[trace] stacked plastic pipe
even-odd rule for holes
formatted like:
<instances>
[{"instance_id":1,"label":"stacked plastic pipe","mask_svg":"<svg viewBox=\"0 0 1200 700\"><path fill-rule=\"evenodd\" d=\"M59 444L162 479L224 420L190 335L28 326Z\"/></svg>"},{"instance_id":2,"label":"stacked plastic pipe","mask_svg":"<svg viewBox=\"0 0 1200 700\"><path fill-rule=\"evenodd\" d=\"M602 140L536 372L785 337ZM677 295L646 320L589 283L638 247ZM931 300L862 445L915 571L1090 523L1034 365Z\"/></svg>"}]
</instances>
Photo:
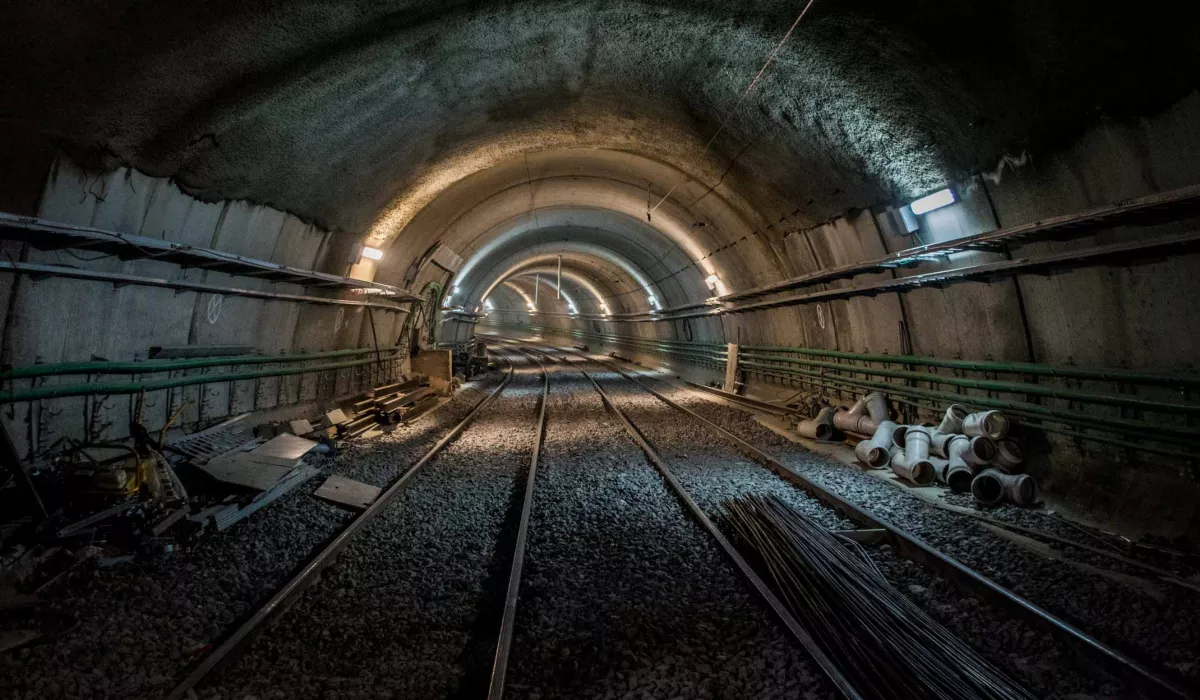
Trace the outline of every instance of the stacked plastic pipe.
<instances>
[{"instance_id":1,"label":"stacked plastic pipe","mask_svg":"<svg viewBox=\"0 0 1200 700\"><path fill-rule=\"evenodd\" d=\"M873 468L889 468L900 477L921 486L938 482L957 492L970 492L976 500L985 505L995 505L1006 502L1022 506L1032 505L1036 499L1036 486L1031 476L1017 473L1023 461L1023 451L1019 443L1010 436L1011 422L1003 413L995 410L971 413L959 403L949 406L938 426L901 425L891 421L886 398L879 394L869 394L847 411L830 411L829 423L835 428L872 436L856 445L855 453L860 461Z\"/></svg>"}]
</instances>

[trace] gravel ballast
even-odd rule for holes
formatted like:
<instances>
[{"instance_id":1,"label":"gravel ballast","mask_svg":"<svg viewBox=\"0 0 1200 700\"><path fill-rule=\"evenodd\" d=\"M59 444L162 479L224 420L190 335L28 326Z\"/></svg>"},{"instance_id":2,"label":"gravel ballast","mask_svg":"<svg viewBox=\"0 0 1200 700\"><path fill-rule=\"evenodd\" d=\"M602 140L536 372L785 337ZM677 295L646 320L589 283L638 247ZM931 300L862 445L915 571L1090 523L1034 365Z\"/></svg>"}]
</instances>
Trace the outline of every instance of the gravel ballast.
<instances>
[{"instance_id":1,"label":"gravel ballast","mask_svg":"<svg viewBox=\"0 0 1200 700\"><path fill-rule=\"evenodd\" d=\"M546 440L535 493L529 541L505 697L534 699L567 698L823 698L834 695L829 683L804 651L781 630L704 531L694 522L613 416L603 406L592 385L577 372L561 367L553 376Z\"/></svg>"},{"instance_id":2,"label":"gravel ballast","mask_svg":"<svg viewBox=\"0 0 1200 700\"><path fill-rule=\"evenodd\" d=\"M436 411L378 438L350 442L335 459L306 457L323 472L278 501L224 532L208 537L197 546L161 558L97 570L82 586L68 588L42 605L50 613L76 615L80 626L51 643L0 656L0 697L16 699L71 698L160 698L182 677L191 661L205 653L205 646L219 640L233 624L265 599L351 517L347 511L310 496L328 473L337 473L382 486L395 478L452 427L499 381L499 373L468 384Z\"/></svg>"},{"instance_id":3,"label":"gravel ballast","mask_svg":"<svg viewBox=\"0 0 1200 700\"><path fill-rule=\"evenodd\" d=\"M971 518L934 508L922 500L862 470L812 452L767 429L743 411L712 402L692 391L643 376L641 380L670 398L767 451L799 473L915 535L954 558L1108 644L1146 658L1193 680L1200 677L1200 666L1195 651L1200 645L1200 593L1144 578L1142 571L1068 546L1070 561L1037 553ZM1027 511L1018 516L1011 508L999 510L996 516L1077 540L1064 526L1051 530Z\"/></svg>"},{"instance_id":4,"label":"gravel ballast","mask_svg":"<svg viewBox=\"0 0 1200 700\"><path fill-rule=\"evenodd\" d=\"M201 698L357 697L445 698L466 681L466 670L478 664L468 657L480 611L495 605L485 589L492 571L507 565L511 552L497 543L511 505L514 488L528 462L534 439L534 412L541 389L537 371L518 361L513 381L458 438L411 480L408 486L339 554L337 563L284 614L270 625L229 669L200 690Z\"/></svg>"},{"instance_id":5,"label":"gravel ballast","mask_svg":"<svg viewBox=\"0 0 1200 700\"><path fill-rule=\"evenodd\" d=\"M1111 682L1081 675L1071 665L1067 650L1050 636L1003 612L962 594L949 583L924 567L899 558L889 547L867 547L868 553L897 589L1020 682L1044 697L1066 697L1080 692L1103 697L1115 687ZM854 524L841 518L764 467L749 461L729 442L698 421L671 408L619 374L607 371L598 377L602 385L669 462L672 469L710 516L719 514L719 501L751 495L776 495L830 529L855 529ZM732 419L729 425L714 421L776 454L794 444L772 433L748 435L745 428ZM712 403L655 381L654 388L675 401L711 419ZM820 459L803 449L788 453L787 465L801 452L809 459Z\"/></svg>"}]
</instances>

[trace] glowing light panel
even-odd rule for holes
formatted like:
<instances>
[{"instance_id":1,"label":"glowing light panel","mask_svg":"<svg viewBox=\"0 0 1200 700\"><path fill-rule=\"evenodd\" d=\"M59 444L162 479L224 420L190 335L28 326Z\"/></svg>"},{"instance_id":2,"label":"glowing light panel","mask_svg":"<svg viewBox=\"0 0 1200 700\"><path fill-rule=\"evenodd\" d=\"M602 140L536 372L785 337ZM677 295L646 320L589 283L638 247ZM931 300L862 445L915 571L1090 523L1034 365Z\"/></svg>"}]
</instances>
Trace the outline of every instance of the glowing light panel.
<instances>
[{"instance_id":1,"label":"glowing light panel","mask_svg":"<svg viewBox=\"0 0 1200 700\"><path fill-rule=\"evenodd\" d=\"M913 213L917 215L922 215L937 209L954 203L956 200L954 193L949 189L944 189L912 202L910 206Z\"/></svg>"}]
</instances>

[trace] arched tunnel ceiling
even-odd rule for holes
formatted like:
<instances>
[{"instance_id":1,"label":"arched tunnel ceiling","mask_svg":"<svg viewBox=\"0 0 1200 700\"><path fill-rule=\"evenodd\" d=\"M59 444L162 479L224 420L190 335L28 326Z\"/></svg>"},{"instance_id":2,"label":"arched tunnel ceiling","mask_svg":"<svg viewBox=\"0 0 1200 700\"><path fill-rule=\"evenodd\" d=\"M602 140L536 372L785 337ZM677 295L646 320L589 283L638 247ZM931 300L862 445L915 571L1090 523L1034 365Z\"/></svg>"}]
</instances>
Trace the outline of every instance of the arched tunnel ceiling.
<instances>
[{"instance_id":1,"label":"arched tunnel ceiling","mask_svg":"<svg viewBox=\"0 0 1200 700\"><path fill-rule=\"evenodd\" d=\"M801 7L800 2L707 0L474 2L442 0L155 3L125 1L68 5L50 2L8 3L0 17L0 93L6 96L0 119L60 138L80 153L127 162L151 174L171 176L205 199L246 198L275 206L332 228L389 236L397 234L448 187L472 175L554 149L600 148L636 154L694 179L674 197L682 210L710 187L749 221L817 221L843 209L916 194L990 164L1005 151L1059 141L1104 115L1135 115L1154 110L1196 85L1198 27L1163 1L1116 9L1085 2L966 3L949 0L819 0L763 79L707 153L703 146ZM648 178L659 195L674 183Z\"/></svg>"},{"instance_id":2,"label":"arched tunnel ceiling","mask_svg":"<svg viewBox=\"0 0 1200 700\"><path fill-rule=\"evenodd\" d=\"M561 271L564 291L569 283L581 293L572 294L572 298L578 303L580 311L591 313L601 313L601 304L606 305L610 311L619 313L647 309L644 297L632 298L622 294L619 285L613 284L612 277L621 275L619 271L606 267L602 261L586 258L577 258L563 264ZM467 295L468 307L486 298L506 281L520 276L527 277L531 276L553 288L557 286L558 266L553 263L553 256L537 255L530 257L513 257L508 266L489 276Z\"/></svg>"}]
</instances>

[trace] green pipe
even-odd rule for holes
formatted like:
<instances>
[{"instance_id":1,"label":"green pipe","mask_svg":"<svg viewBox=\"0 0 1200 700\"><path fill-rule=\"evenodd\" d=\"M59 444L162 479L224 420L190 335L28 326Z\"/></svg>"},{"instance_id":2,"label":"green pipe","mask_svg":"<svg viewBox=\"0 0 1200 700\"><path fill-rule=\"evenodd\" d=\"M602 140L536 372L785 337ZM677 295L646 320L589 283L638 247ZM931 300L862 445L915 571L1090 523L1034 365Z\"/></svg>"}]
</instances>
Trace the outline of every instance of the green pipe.
<instances>
[{"instance_id":1,"label":"green pipe","mask_svg":"<svg viewBox=\"0 0 1200 700\"><path fill-rule=\"evenodd\" d=\"M783 346L743 345L741 350L829 357L867 362L894 363L923 366L933 366L981 372L1016 373L1033 375L1179 387L1200 388L1200 375L1190 374L1185 375L1161 374L1114 369L1089 369L1055 366L1033 363L950 360L924 356L902 355L883 355ZM660 340L655 342L679 346L725 348L724 344L690 342L686 341ZM618 338L612 334L583 331L594 337L605 337ZM548 328L538 326L529 328Z\"/></svg>"},{"instance_id":2,"label":"green pipe","mask_svg":"<svg viewBox=\"0 0 1200 700\"><path fill-rule=\"evenodd\" d=\"M1086 425L1105 425L1122 430L1150 434L1158 433L1176 435L1193 441L1200 440L1200 431L1193 429L1085 414L1074 411L1050 408L1034 404L928 390L900 385L889 382L876 382L840 377L836 378L802 370L766 365L754 362L739 363L753 369L771 370L793 375L814 377L825 383L838 383L855 387L881 390L896 394L926 398L946 403L960 403L984 408L1005 409L1015 414L1047 417L1077 422Z\"/></svg>"},{"instance_id":3,"label":"green pipe","mask_svg":"<svg viewBox=\"0 0 1200 700\"><path fill-rule=\"evenodd\" d=\"M1029 363L1010 363L964 360L949 360L922 356L900 355L878 355L782 346L744 345L744 350L832 357L870 362L896 363L912 365L934 366L983 372L1018 373L1046 376L1076 378L1128 383L1151 384L1175 387L1182 386L1200 388L1200 375L1176 375L1147 373L1112 369L1094 370Z\"/></svg>"},{"instance_id":4,"label":"green pipe","mask_svg":"<svg viewBox=\"0 0 1200 700\"><path fill-rule=\"evenodd\" d=\"M250 355L179 360L151 360L139 362L119 362L99 361L32 365L14 368L0 373L0 380L4 380L73 374L140 374L223 366L300 362L328 358L372 354L377 353L374 347L303 354L268 356ZM384 352L400 349L400 346L380 346L378 350Z\"/></svg>"},{"instance_id":5,"label":"green pipe","mask_svg":"<svg viewBox=\"0 0 1200 700\"><path fill-rule=\"evenodd\" d=\"M111 382L37 387L0 394L0 404L55 398L96 395L133 394L199 384L218 383L334 370L377 363L376 359L354 361L287 369L261 370L252 372L203 374L137 382ZM391 356L388 361L397 359Z\"/></svg>"},{"instance_id":6,"label":"green pipe","mask_svg":"<svg viewBox=\"0 0 1200 700\"><path fill-rule=\"evenodd\" d=\"M948 377L936 374L874 368L857 365L849 365L752 353L745 353L742 358L781 362L853 372L869 375L915 380L982 390L1035 395L1065 400L1121 406L1154 412L1200 414L1200 405L1174 404L1114 395L1096 394L1054 388L1050 386L1019 382L969 379L956 377Z\"/></svg>"},{"instance_id":7,"label":"green pipe","mask_svg":"<svg viewBox=\"0 0 1200 700\"><path fill-rule=\"evenodd\" d=\"M1197 454L1126 441L1101 435L1094 435L1046 424L1043 416L1028 416L1037 421L1038 429L1076 439L1085 440L1185 460L1195 460ZM798 375L815 378L797 380L802 383L822 387L831 383L860 389L862 382L848 382L816 373L800 372L784 367L769 367L764 372L757 363L745 363L752 368L753 373L763 376L772 376L796 382ZM908 387L886 383L888 389L895 396L895 400L928 410L940 410L937 403L922 403L909 398L900 398ZM927 361L933 358L914 358L910 356L860 356L855 354L829 352L831 356L882 358L876 361L896 362L907 358L921 360L912 364L937 365ZM1080 414L1074 418L1059 418L1063 423L1090 426L1095 422L1091 416ZM612 335L546 328L551 334L580 336L589 335ZM822 363L826 365L831 364L836 368L865 373L873 373L864 368L833 363ZM952 395L951 402L963 402L970 398L959 395L939 394L939 398ZM1158 426L1139 424L1141 432L1153 432ZM748 349L764 349L768 346L742 346ZM785 358L770 358L779 361L789 361ZM754 357L750 352L742 357ZM978 363L962 363L970 366ZM821 351L807 354L822 354ZM1020 411L1009 408L1015 413Z\"/></svg>"}]
</instances>

